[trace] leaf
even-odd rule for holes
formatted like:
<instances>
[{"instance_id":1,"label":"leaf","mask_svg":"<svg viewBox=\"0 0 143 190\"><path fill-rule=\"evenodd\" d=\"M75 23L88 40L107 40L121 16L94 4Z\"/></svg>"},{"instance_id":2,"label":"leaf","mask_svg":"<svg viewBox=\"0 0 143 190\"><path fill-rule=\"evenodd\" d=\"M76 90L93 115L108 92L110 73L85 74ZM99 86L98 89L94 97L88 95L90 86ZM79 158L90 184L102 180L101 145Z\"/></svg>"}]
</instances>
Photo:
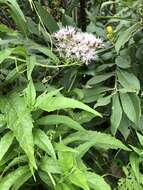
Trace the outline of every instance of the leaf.
<instances>
[{"instance_id":1,"label":"leaf","mask_svg":"<svg viewBox=\"0 0 143 190\"><path fill-rule=\"evenodd\" d=\"M32 109L36 101L36 92L32 79L29 81L29 83L26 89L25 90L25 99L28 107Z\"/></svg>"},{"instance_id":2,"label":"leaf","mask_svg":"<svg viewBox=\"0 0 143 190\"><path fill-rule=\"evenodd\" d=\"M76 163L74 153L75 155L75 153L67 151L60 151L62 152L58 152L58 164L60 167L62 171L62 173L66 174L70 172L71 172L71 171L75 166Z\"/></svg>"},{"instance_id":3,"label":"leaf","mask_svg":"<svg viewBox=\"0 0 143 190\"><path fill-rule=\"evenodd\" d=\"M39 147L50 155L55 159L56 159L56 157L54 149L52 144L50 140L49 141L49 137L45 134L45 132L40 129L35 129L33 134L34 138L34 143Z\"/></svg>"},{"instance_id":4,"label":"leaf","mask_svg":"<svg viewBox=\"0 0 143 190\"><path fill-rule=\"evenodd\" d=\"M51 50L46 47L38 47L38 51L42 52L44 54L50 58L52 60L53 60L54 63L58 64L60 61L58 57L51 51L53 50Z\"/></svg>"},{"instance_id":5,"label":"leaf","mask_svg":"<svg viewBox=\"0 0 143 190\"><path fill-rule=\"evenodd\" d=\"M136 132L137 134L137 136L142 147L143 147L143 135L139 134L141 133Z\"/></svg>"},{"instance_id":6,"label":"leaf","mask_svg":"<svg viewBox=\"0 0 143 190\"><path fill-rule=\"evenodd\" d=\"M122 55L123 56L118 56L115 61L116 65L119 67L124 69L127 68L131 67L131 60L129 56L125 55L124 56Z\"/></svg>"},{"instance_id":7,"label":"leaf","mask_svg":"<svg viewBox=\"0 0 143 190\"><path fill-rule=\"evenodd\" d=\"M111 190L110 186L105 182L104 178L99 175L95 174L97 173L87 172L86 177L87 175L87 180L89 184L90 187L95 190Z\"/></svg>"},{"instance_id":8,"label":"leaf","mask_svg":"<svg viewBox=\"0 0 143 190\"><path fill-rule=\"evenodd\" d=\"M101 106L103 106L108 105L111 101L112 95L110 95L108 96L102 97L98 99L96 105L95 103L94 108Z\"/></svg>"},{"instance_id":9,"label":"leaf","mask_svg":"<svg viewBox=\"0 0 143 190\"><path fill-rule=\"evenodd\" d=\"M76 113L72 111L71 110L70 115L71 117L80 124L81 124L81 125L90 121L94 118L94 115L91 113L84 111L83 111Z\"/></svg>"},{"instance_id":10,"label":"leaf","mask_svg":"<svg viewBox=\"0 0 143 190\"><path fill-rule=\"evenodd\" d=\"M88 79L87 85L94 85L98 83L102 82L106 80L115 74L111 73L106 73L103 75L97 75L93 77L89 80Z\"/></svg>"},{"instance_id":11,"label":"leaf","mask_svg":"<svg viewBox=\"0 0 143 190\"><path fill-rule=\"evenodd\" d=\"M73 108L73 109L78 108L92 113L96 116L100 116L101 118L101 114L96 111L88 106L84 104L83 103L73 99L64 97L62 96L57 96L55 97L51 97L45 98L45 101L41 101L38 105L38 109L39 108L41 109L49 112L62 109Z\"/></svg>"},{"instance_id":12,"label":"leaf","mask_svg":"<svg viewBox=\"0 0 143 190\"><path fill-rule=\"evenodd\" d=\"M133 170L134 171L134 175L135 175L138 182L139 184L140 182L140 177L139 166L140 162L139 157L136 153L132 152L130 155L130 163Z\"/></svg>"},{"instance_id":13,"label":"leaf","mask_svg":"<svg viewBox=\"0 0 143 190\"><path fill-rule=\"evenodd\" d=\"M122 110L121 105L120 103L118 94L115 94L112 98L112 108L111 123L111 130L113 135L115 135L120 124L122 117Z\"/></svg>"},{"instance_id":14,"label":"leaf","mask_svg":"<svg viewBox=\"0 0 143 190\"><path fill-rule=\"evenodd\" d=\"M61 183L56 185L55 190L69 190L73 189L70 184L70 187L69 185L64 183ZM75 187L74 190L76 190Z\"/></svg>"},{"instance_id":15,"label":"leaf","mask_svg":"<svg viewBox=\"0 0 143 190\"><path fill-rule=\"evenodd\" d=\"M47 93L45 92L39 96L37 98L36 102L35 109L40 106L43 102L48 102L50 98L58 94L59 94L59 93L61 89L56 89L58 90L53 90Z\"/></svg>"},{"instance_id":16,"label":"leaf","mask_svg":"<svg viewBox=\"0 0 143 190\"><path fill-rule=\"evenodd\" d=\"M24 163L28 161L27 158L27 156L25 155L21 155L23 156L20 156L13 158L13 160L7 165L3 171L3 174L6 172L12 167L16 165L19 165L20 163Z\"/></svg>"},{"instance_id":17,"label":"leaf","mask_svg":"<svg viewBox=\"0 0 143 190\"><path fill-rule=\"evenodd\" d=\"M9 33L14 33L15 31L11 28L10 28L6 25L1 23L0 26L0 32L6 33L11 34Z\"/></svg>"},{"instance_id":18,"label":"leaf","mask_svg":"<svg viewBox=\"0 0 143 190\"><path fill-rule=\"evenodd\" d=\"M11 131L9 132L8 132L1 138L0 143L0 161L1 161L3 157L8 150L13 141L14 137L13 133Z\"/></svg>"},{"instance_id":19,"label":"leaf","mask_svg":"<svg viewBox=\"0 0 143 190\"><path fill-rule=\"evenodd\" d=\"M44 24L48 30L52 33L57 31L58 29L59 31L59 27L54 19L50 13L45 9L37 2L35 2L36 8L41 19Z\"/></svg>"},{"instance_id":20,"label":"leaf","mask_svg":"<svg viewBox=\"0 0 143 190\"><path fill-rule=\"evenodd\" d=\"M123 112L122 117L122 119L118 128L121 133L126 141L126 139L127 139L130 133L130 128L129 127L131 124L130 120L129 120L125 114Z\"/></svg>"},{"instance_id":21,"label":"leaf","mask_svg":"<svg viewBox=\"0 0 143 190\"><path fill-rule=\"evenodd\" d=\"M22 166L20 167L7 175L0 180L0 189L3 190L9 190L17 181L21 176L28 173L29 171L29 167L27 166Z\"/></svg>"},{"instance_id":22,"label":"leaf","mask_svg":"<svg viewBox=\"0 0 143 190\"><path fill-rule=\"evenodd\" d=\"M94 145L95 147L105 149L118 149L118 148L129 151L130 149L125 146L121 141L115 138L108 134L98 132L94 131L88 131L84 132L77 132L70 135L61 141L65 144L70 144L70 143L78 141L79 142L84 143L88 142L89 148Z\"/></svg>"},{"instance_id":23,"label":"leaf","mask_svg":"<svg viewBox=\"0 0 143 190\"><path fill-rule=\"evenodd\" d=\"M11 15L19 28L25 35L26 37L27 35L27 28L26 21L24 15L19 6L16 0L0 0L0 4L1 2L4 3L5 3L10 7L11 11Z\"/></svg>"},{"instance_id":24,"label":"leaf","mask_svg":"<svg viewBox=\"0 0 143 190\"><path fill-rule=\"evenodd\" d=\"M123 45L132 37L134 33L138 31L140 28L141 30L141 26L139 22L137 23L136 23L126 30L127 31L122 32L122 35L119 36L115 45L115 48L117 52L118 53Z\"/></svg>"},{"instance_id":25,"label":"leaf","mask_svg":"<svg viewBox=\"0 0 143 190\"><path fill-rule=\"evenodd\" d=\"M68 116L58 115L50 115L43 117L37 120L37 124L42 125L56 125L61 124L65 125L70 128L77 130L84 130L84 129L80 124L69 117Z\"/></svg>"},{"instance_id":26,"label":"leaf","mask_svg":"<svg viewBox=\"0 0 143 190\"><path fill-rule=\"evenodd\" d=\"M70 176L69 174L69 179L71 182L72 183L81 188L85 190L90 190L89 186L88 185L85 173L84 173L78 169L76 169Z\"/></svg>"},{"instance_id":27,"label":"leaf","mask_svg":"<svg viewBox=\"0 0 143 190\"><path fill-rule=\"evenodd\" d=\"M32 131L33 125L31 116L28 110L24 101L24 98L20 97L19 96L17 93L13 93L6 98L7 104L5 110L5 111L7 118L7 126L13 131L14 135L19 143L21 147L24 151L29 159L31 167L37 168L36 166L34 154L34 147Z\"/></svg>"},{"instance_id":28,"label":"leaf","mask_svg":"<svg viewBox=\"0 0 143 190\"><path fill-rule=\"evenodd\" d=\"M141 114L140 100L138 96L137 95L132 93L128 93L124 94L120 93L120 96L123 109L128 118L134 123L138 125L138 124Z\"/></svg>"},{"instance_id":29,"label":"leaf","mask_svg":"<svg viewBox=\"0 0 143 190\"><path fill-rule=\"evenodd\" d=\"M41 160L40 161L40 167L39 165L40 170L45 171L47 173L57 174L61 174L62 172L61 173L61 168L59 167L58 162L54 159L51 158L47 156L43 156Z\"/></svg>"},{"instance_id":30,"label":"leaf","mask_svg":"<svg viewBox=\"0 0 143 190\"><path fill-rule=\"evenodd\" d=\"M62 25L65 26L72 26L76 27L76 25L74 21L73 17L68 16L70 15L64 14L62 20Z\"/></svg>"},{"instance_id":31,"label":"leaf","mask_svg":"<svg viewBox=\"0 0 143 190\"><path fill-rule=\"evenodd\" d=\"M25 184L32 176L31 172L29 172L31 171L27 172L20 177L19 178L15 183L12 188L11 190L19 190L21 186Z\"/></svg>"},{"instance_id":32,"label":"leaf","mask_svg":"<svg viewBox=\"0 0 143 190\"><path fill-rule=\"evenodd\" d=\"M27 65L27 77L29 81L31 79L31 75L35 65L36 61L36 57L34 56L29 56L31 57L27 57L27 63L26 61Z\"/></svg>"},{"instance_id":33,"label":"leaf","mask_svg":"<svg viewBox=\"0 0 143 190\"><path fill-rule=\"evenodd\" d=\"M10 56L14 49L15 48L6 48L8 49L1 50L0 53L0 64L6 59Z\"/></svg>"},{"instance_id":34,"label":"leaf","mask_svg":"<svg viewBox=\"0 0 143 190\"><path fill-rule=\"evenodd\" d=\"M119 69L118 69L117 73L118 79L121 85L130 92L136 92L138 93L140 89L140 85L139 81L135 75L126 71Z\"/></svg>"},{"instance_id":35,"label":"leaf","mask_svg":"<svg viewBox=\"0 0 143 190\"><path fill-rule=\"evenodd\" d=\"M11 70L10 71L7 75L5 79L5 84L11 83L11 82L19 77L23 71L24 69L25 71L25 66L26 65L22 64L17 67Z\"/></svg>"}]
</instances>

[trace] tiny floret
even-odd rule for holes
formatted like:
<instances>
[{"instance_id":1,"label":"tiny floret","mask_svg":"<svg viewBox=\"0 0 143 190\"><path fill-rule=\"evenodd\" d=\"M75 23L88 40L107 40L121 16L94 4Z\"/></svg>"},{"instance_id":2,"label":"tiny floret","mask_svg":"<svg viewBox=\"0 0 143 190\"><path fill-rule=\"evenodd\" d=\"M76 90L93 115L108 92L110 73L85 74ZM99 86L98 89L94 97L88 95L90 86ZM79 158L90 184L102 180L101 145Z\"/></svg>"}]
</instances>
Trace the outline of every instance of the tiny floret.
<instances>
[{"instance_id":1,"label":"tiny floret","mask_svg":"<svg viewBox=\"0 0 143 190\"><path fill-rule=\"evenodd\" d=\"M58 51L63 53L66 57L78 60L83 62L87 65L93 60L95 60L97 56L96 57L96 52L97 48L101 48L103 47L103 43L102 39L98 38L94 35L90 33L85 32L81 32L77 31L74 27L70 26L68 27L64 27L60 29L60 30L53 34L53 36L55 39L56 46Z\"/></svg>"}]
</instances>

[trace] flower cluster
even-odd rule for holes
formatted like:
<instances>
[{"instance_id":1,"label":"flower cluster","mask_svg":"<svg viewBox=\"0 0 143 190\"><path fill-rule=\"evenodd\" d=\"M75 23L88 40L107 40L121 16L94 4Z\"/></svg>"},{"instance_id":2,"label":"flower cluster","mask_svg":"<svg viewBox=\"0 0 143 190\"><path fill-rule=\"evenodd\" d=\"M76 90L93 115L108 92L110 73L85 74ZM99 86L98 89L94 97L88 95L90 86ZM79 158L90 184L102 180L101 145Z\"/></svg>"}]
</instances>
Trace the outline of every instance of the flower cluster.
<instances>
[{"instance_id":1,"label":"flower cluster","mask_svg":"<svg viewBox=\"0 0 143 190\"><path fill-rule=\"evenodd\" d=\"M70 27L64 27L60 29L60 30L53 34L54 39L55 37L56 42L56 46L58 51L64 53L65 56L67 57L76 59L83 62L87 65L91 62L91 61L96 59L96 52L97 48L99 48L103 47L103 43L101 39L94 36L93 34L85 32L78 32L74 27L68 26Z\"/></svg>"}]
</instances>

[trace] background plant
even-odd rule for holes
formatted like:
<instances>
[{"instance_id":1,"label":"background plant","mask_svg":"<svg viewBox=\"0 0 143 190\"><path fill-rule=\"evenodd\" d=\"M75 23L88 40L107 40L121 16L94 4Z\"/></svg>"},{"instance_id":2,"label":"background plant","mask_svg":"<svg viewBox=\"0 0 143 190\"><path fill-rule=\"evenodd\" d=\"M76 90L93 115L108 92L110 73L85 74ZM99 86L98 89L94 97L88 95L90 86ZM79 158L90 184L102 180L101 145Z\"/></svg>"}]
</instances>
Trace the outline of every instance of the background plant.
<instances>
[{"instance_id":1,"label":"background plant","mask_svg":"<svg viewBox=\"0 0 143 190\"><path fill-rule=\"evenodd\" d=\"M0 49L0 76L1 80L0 87L1 91L0 102L0 178L0 190L33 189L68 190L77 189L90 190L127 189L131 190L142 189L142 148L143 144L142 135L142 1L82 1L31 1L1 0ZM61 58L55 50L55 44L51 34L59 30L61 26L72 26L96 35L101 37L104 41L104 48L97 51L98 58L90 64L77 64L63 57Z\"/></svg>"}]
</instances>

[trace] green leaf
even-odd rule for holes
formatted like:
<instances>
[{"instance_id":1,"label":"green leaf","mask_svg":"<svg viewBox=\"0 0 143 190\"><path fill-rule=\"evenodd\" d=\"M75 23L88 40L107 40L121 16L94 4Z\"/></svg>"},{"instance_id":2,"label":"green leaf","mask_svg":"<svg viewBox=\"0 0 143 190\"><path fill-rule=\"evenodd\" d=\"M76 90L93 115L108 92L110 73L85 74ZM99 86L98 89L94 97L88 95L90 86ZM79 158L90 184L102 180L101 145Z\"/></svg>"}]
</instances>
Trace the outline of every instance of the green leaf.
<instances>
[{"instance_id":1,"label":"green leaf","mask_svg":"<svg viewBox=\"0 0 143 190\"><path fill-rule=\"evenodd\" d=\"M128 42L128 41L134 34L136 32L140 29L141 29L141 26L139 22L137 23L136 23L126 30L127 31L121 32L123 33L119 36L115 45L115 48L117 52L118 53L123 45L127 42Z\"/></svg>"},{"instance_id":2,"label":"green leaf","mask_svg":"<svg viewBox=\"0 0 143 190\"><path fill-rule=\"evenodd\" d=\"M131 67L131 61L130 57L126 55L127 56L123 55L125 56L121 55L123 56L118 56L115 61L115 62L117 66L124 69L127 68Z\"/></svg>"},{"instance_id":3,"label":"green leaf","mask_svg":"<svg viewBox=\"0 0 143 190\"><path fill-rule=\"evenodd\" d=\"M11 70L10 71L6 77L4 83L5 81L5 85L6 84L13 82L13 80L17 79L21 74L23 71L24 69L25 71L25 66L26 65L22 64L20 65L15 68Z\"/></svg>"},{"instance_id":4,"label":"green leaf","mask_svg":"<svg viewBox=\"0 0 143 190\"><path fill-rule=\"evenodd\" d=\"M1 50L0 53L0 64L6 59L10 56L14 49L15 48L6 48L8 49Z\"/></svg>"},{"instance_id":5,"label":"green leaf","mask_svg":"<svg viewBox=\"0 0 143 190\"><path fill-rule=\"evenodd\" d=\"M28 158L29 158L30 164L32 167L37 168L36 166L34 154L34 147L32 131L33 125L31 116L28 109L27 108L25 103L24 98L20 97L19 96L17 93L13 93L6 98L7 104L5 108L5 112L7 117L7 126L13 131L14 135L19 143L21 147L25 152Z\"/></svg>"},{"instance_id":6,"label":"green leaf","mask_svg":"<svg viewBox=\"0 0 143 190\"><path fill-rule=\"evenodd\" d=\"M138 125L138 124L141 114L140 100L138 96L137 95L132 93L128 93L124 94L120 93L120 96L123 109L128 118L134 123Z\"/></svg>"},{"instance_id":7,"label":"green leaf","mask_svg":"<svg viewBox=\"0 0 143 190\"><path fill-rule=\"evenodd\" d=\"M46 47L40 47L42 46L38 47L35 49L39 49L37 50L43 53L43 54L47 56L52 60L53 60L54 63L58 64L60 61L58 57L51 51L53 50L51 50Z\"/></svg>"},{"instance_id":8,"label":"green leaf","mask_svg":"<svg viewBox=\"0 0 143 190\"><path fill-rule=\"evenodd\" d=\"M40 161L40 167L39 165L40 170L45 171L47 173L57 174L61 174L62 172L61 173L61 168L59 167L58 162L54 159L51 158L47 156L44 156Z\"/></svg>"},{"instance_id":9,"label":"green leaf","mask_svg":"<svg viewBox=\"0 0 143 190\"><path fill-rule=\"evenodd\" d=\"M29 83L26 89L25 90L25 99L28 107L32 109L35 103L36 99L36 92L32 79L29 81Z\"/></svg>"},{"instance_id":10,"label":"green leaf","mask_svg":"<svg viewBox=\"0 0 143 190\"><path fill-rule=\"evenodd\" d=\"M40 106L43 102L48 102L50 98L58 94L60 93L58 92L62 89L56 89L58 90L53 90L47 93L45 92L39 96L37 98L36 102L35 109Z\"/></svg>"},{"instance_id":11,"label":"green leaf","mask_svg":"<svg viewBox=\"0 0 143 190\"><path fill-rule=\"evenodd\" d=\"M1 178L0 183L0 189L3 190L8 190L16 183L19 178L25 174L29 173L29 171L30 171L28 166L22 166L20 167L7 175L5 177Z\"/></svg>"},{"instance_id":12,"label":"green leaf","mask_svg":"<svg viewBox=\"0 0 143 190\"><path fill-rule=\"evenodd\" d=\"M0 0L0 4L1 2L4 3L5 3L10 7L11 11L11 15L19 28L25 35L26 37L27 35L27 28L26 21L24 15L19 6L19 5L16 0Z\"/></svg>"},{"instance_id":13,"label":"green leaf","mask_svg":"<svg viewBox=\"0 0 143 190\"><path fill-rule=\"evenodd\" d=\"M115 94L112 98L112 108L111 123L111 130L113 135L115 135L120 124L122 117L122 110L121 105L120 103L118 94Z\"/></svg>"},{"instance_id":14,"label":"green leaf","mask_svg":"<svg viewBox=\"0 0 143 190\"><path fill-rule=\"evenodd\" d=\"M121 141L115 138L108 134L98 132L94 131L87 131L85 132L77 132L70 135L64 139L63 140L62 142L65 144L70 144L70 143L78 141L78 142L89 143L88 145L90 149L91 146L94 146L98 148L107 149L116 149L120 148L124 150L129 150L127 151L131 150L125 146Z\"/></svg>"},{"instance_id":15,"label":"green leaf","mask_svg":"<svg viewBox=\"0 0 143 190\"><path fill-rule=\"evenodd\" d=\"M87 172L86 177L87 175L87 180L89 184L90 187L95 190L111 190L110 186L105 182L104 178L99 175L96 174L91 172Z\"/></svg>"},{"instance_id":16,"label":"green leaf","mask_svg":"<svg viewBox=\"0 0 143 190\"><path fill-rule=\"evenodd\" d=\"M22 156L15 157L5 168L3 171L3 174L6 172L12 167L16 165L19 165L20 163L24 163L28 162L27 156L26 155L22 155Z\"/></svg>"},{"instance_id":17,"label":"green leaf","mask_svg":"<svg viewBox=\"0 0 143 190\"><path fill-rule=\"evenodd\" d=\"M13 133L11 132L12 131L8 132L1 138L0 143L0 162L1 160L5 154L8 150L13 141L14 137Z\"/></svg>"},{"instance_id":18,"label":"green leaf","mask_svg":"<svg viewBox=\"0 0 143 190\"><path fill-rule=\"evenodd\" d=\"M16 32L14 30L10 28L6 25L4 24L0 24L0 32L6 33L10 34Z\"/></svg>"},{"instance_id":19,"label":"green leaf","mask_svg":"<svg viewBox=\"0 0 143 190\"><path fill-rule=\"evenodd\" d=\"M77 130L84 130L84 129L80 124L69 117L68 116L58 115L49 115L44 117L43 117L38 120L37 119L37 124L42 125L56 125L61 124L65 125L70 128Z\"/></svg>"},{"instance_id":20,"label":"green leaf","mask_svg":"<svg viewBox=\"0 0 143 190\"><path fill-rule=\"evenodd\" d=\"M33 70L36 63L36 57L34 56L29 56L31 57L27 57L27 63L26 61L27 65L27 77L29 81L31 79L31 75Z\"/></svg>"},{"instance_id":21,"label":"green leaf","mask_svg":"<svg viewBox=\"0 0 143 190\"><path fill-rule=\"evenodd\" d=\"M64 183L61 183L56 185L55 190L69 190L73 189L70 184L70 187L69 185ZM76 190L75 187L74 190Z\"/></svg>"},{"instance_id":22,"label":"green leaf","mask_svg":"<svg viewBox=\"0 0 143 190\"><path fill-rule=\"evenodd\" d=\"M49 112L62 109L73 108L73 109L77 108L82 109L89 112L93 113L96 116L100 116L101 118L101 114L96 111L88 106L84 104L83 103L73 99L64 97L62 96L50 97L50 96L47 98L45 98L45 101L40 101L42 102L38 103L38 108L40 108L41 109Z\"/></svg>"},{"instance_id":23,"label":"green leaf","mask_svg":"<svg viewBox=\"0 0 143 190\"><path fill-rule=\"evenodd\" d=\"M85 173L84 173L78 169L77 169L69 176L69 180L72 181L70 182L81 188L85 190L90 190L90 189L88 185Z\"/></svg>"},{"instance_id":24,"label":"green leaf","mask_svg":"<svg viewBox=\"0 0 143 190\"><path fill-rule=\"evenodd\" d=\"M59 27L54 19L50 13L45 9L37 2L35 2L36 8L41 19L44 24L48 30L52 33L58 30L59 28Z\"/></svg>"},{"instance_id":25,"label":"green leaf","mask_svg":"<svg viewBox=\"0 0 143 190\"><path fill-rule=\"evenodd\" d=\"M27 172L23 174L23 175L18 178L18 179L14 184L11 190L19 190L21 186L25 184L32 176L31 172L29 171L27 171Z\"/></svg>"},{"instance_id":26,"label":"green leaf","mask_svg":"<svg viewBox=\"0 0 143 190\"><path fill-rule=\"evenodd\" d=\"M118 69L117 73L118 79L121 85L130 92L136 92L138 93L140 89L140 85L139 81L135 75L126 71L119 69Z\"/></svg>"},{"instance_id":27,"label":"green leaf","mask_svg":"<svg viewBox=\"0 0 143 190\"><path fill-rule=\"evenodd\" d=\"M138 182L139 184L140 182L140 174L139 167L140 161L139 157L136 153L132 152L130 155L130 163L132 168L134 172L134 176L135 175Z\"/></svg>"},{"instance_id":28,"label":"green leaf","mask_svg":"<svg viewBox=\"0 0 143 190\"><path fill-rule=\"evenodd\" d=\"M65 26L72 26L76 27L76 25L74 21L73 17L68 16L70 15L64 14L62 20L62 25Z\"/></svg>"},{"instance_id":29,"label":"green leaf","mask_svg":"<svg viewBox=\"0 0 143 190\"><path fill-rule=\"evenodd\" d=\"M143 147L143 135L139 134L141 133L136 132L137 134L137 136L142 147Z\"/></svg>"},{"instance_id":30,"label":"green leaf","mask_svg":"<svg viewBox=\"0 0 143 190\"><path fill-rule=\"evenodd\" d=\"M111 73L106 73L103 75L97 75L93 77L89 80L88 79L87 85L94 85L98 83L102 82L108 79L115 74Z\"/></svg>"},{"instance_id":31,"label":"green leaf","mask_svg":"<svg viewBox=\"0 0 143 190\"><path fill-rule=\"evenodd\" d=\"M70 172L71 172L71 171L75 166L76 163L75 156L74 157L75 153L67 151L60 151L62 152L58 152L58 164L60 167L63 173L66 174Z\"/></svg>"},{"instance_id":32,"label":"green leaf","mask_svg":"<svg viewBox=\"0 0 143 190\"><path fill-rule=\"evenodd\" d=\"M125 114L123 112L122 117L120 124L118 128L121 133L126 141L126 139L127 139L130 133L130 128L129 127L131 124L130 120L129 120Z\"/></svg>"},{"instance_id":33,"label":"green leaf","mask_svg":"<svg viewBox=\"0 0 143 190\"><path fill-rule=\"evenodd\" d=\"M96 105L95 103L94 108L101 106L103 106L108 105L111 101L112 95L110 95L108 96L102 97L98 99Z\"/></svg>"},{"instance_id":34,"label":"green leaf","mask_svg":"<svg viewBox=\"0 0 143 190\"><path fill-rule=\"evenodd\" d=\"M55 159L56 159L56 157L54 149L52 144L50 140L49 141L49 137L45 134L45 132L40 129L35 129L33 133L34 139L34 143L39 147L50 155Z\"/></svg>"}]
</instances>

